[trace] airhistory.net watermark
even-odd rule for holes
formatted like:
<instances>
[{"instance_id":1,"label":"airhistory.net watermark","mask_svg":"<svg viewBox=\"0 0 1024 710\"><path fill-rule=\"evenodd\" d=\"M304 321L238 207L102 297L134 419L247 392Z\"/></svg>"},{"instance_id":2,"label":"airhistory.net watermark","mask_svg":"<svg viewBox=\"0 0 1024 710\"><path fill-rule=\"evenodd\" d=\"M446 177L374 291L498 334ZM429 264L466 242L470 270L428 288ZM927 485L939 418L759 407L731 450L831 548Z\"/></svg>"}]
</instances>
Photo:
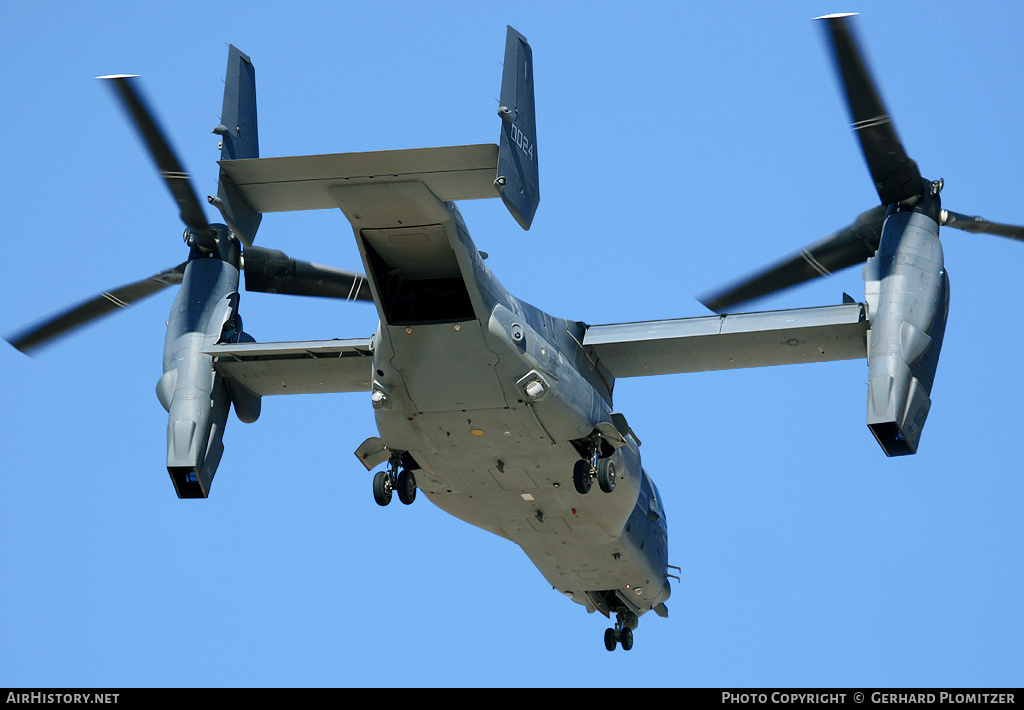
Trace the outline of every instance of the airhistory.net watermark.
<instances>
[{"instance_id":1,"label":"airhistory.net watermark","mask_svg":"<svg viewBox=\"0 0 1024 710\"><path fill-rule=\"evenodd\" d=\"M120 693L78 693L33 691L29 692L17 692L11 691L6 694L5 703L28 704L117 704Z\"/></svg>"}]
</instances>

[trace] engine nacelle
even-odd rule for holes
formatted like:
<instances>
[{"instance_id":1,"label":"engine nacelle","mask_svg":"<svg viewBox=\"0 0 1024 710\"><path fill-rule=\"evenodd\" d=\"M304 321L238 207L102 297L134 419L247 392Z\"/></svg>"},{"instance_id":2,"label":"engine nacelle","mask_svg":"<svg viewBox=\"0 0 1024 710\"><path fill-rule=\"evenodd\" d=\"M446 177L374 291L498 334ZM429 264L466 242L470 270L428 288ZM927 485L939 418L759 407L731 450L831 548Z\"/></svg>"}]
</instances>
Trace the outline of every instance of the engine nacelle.
<instances>
[{"instance_id":1,"label":"engine nacelle","mask_svg":"<svg viewBox=\"0 0 1024 710\"><path fill-rule=\"evenodd\" d=\"M931 403L930 396L948 312L949 287L936 220L921 211L894 211L886 220L878 252L865 265L864 276L871 328L868 334L868 353L869 377L867 411L867 424L886 454L892 456L915 454Z\"/></svg>"},{"instance_id":2,"label":"engine nacelle","mask_svg":"<svg viewBox=\"0 0 1024 710\"><path fill-rule=\"evenodd\" d=\"M224 449L222 440L231 398L222 379L212 374L212 363L210 363L210 377L201 372L208 363L203 362L205 357L199 352L197 357L190 357L191 364L186 369L185 386L175 388L170 406L167 433L167 468L179 498L203 498L207 497Z\"/></svg>"},{"instance_id":3,"label":"engine nacelle","mask_svg":"<svg viewBox=\"0 0 1024 710\"><path fill-rule=\"evenodd\" d=\"M226 260L218 257L194 258L186 266L181 287L169 317L164 356L164 373L157 385L157 396L169 414L167 433L167 468L179 498L206 498L224 449L223 435L231 402L235 400L236 410L243 421L255 421L259 414L259 397L218 375L214 369L212 357L204 352L217 342L245 339L237 312L239 271L237 258L231 259Z\"/></svg>"}]
</instances>

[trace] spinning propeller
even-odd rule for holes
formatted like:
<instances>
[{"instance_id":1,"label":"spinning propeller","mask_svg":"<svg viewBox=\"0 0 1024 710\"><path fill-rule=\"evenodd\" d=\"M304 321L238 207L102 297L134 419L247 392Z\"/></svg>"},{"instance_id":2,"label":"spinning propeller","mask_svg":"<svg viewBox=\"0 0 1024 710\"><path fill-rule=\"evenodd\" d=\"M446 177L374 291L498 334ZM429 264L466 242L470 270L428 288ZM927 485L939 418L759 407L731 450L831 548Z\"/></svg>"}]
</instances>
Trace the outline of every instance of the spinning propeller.
<instances>
[{"instance_id":1,"label":"spinning propeller","mask_svg":"<svg viewBox=\"0 0 1024 710\"><path fill-rule=\"evenodd\" d=\"M982 232L1024 241L1024 227L994 223L979 217L965 215L939 208L938 196L943 181L929 182L923 178L916 164L905 152L855 39L850 15L840 14L821 17L829 39L834 62L840 76L852 123L882 205L860 214L852 224L782 260L738 281L701 296L699 300L711 310L721 312L736 305L863 262L878 251L883 226L888 215L897 209L925 209L924 202L933 203L936 213L933 217L938 224L972 232Z\"/></svg>"},{"instance_id":2,"label":"spinning propeller","mask_svg":"<svg viewBox=\"0 0 1024 710\"><path fill-rule=\"evenodd\" d=\"M238 250L245 244L239 263L244 271L246 290L253 291L373 301L364 275L293 259L279 251L251 246L260 218L238 195L228 178L222 173L217 197L209 196L208 201L220 210L228 225L210 224L190 178L181 164L138 86L138 78L128 74L98 77L109 85L132 122L178 206L180 217L186 228L186 243L193 249L188 261L144 279L101 294L7 338L18 350L27 353L120 308L125 308L172 285L181 284L186 267L192 259L208 257L239 261ZM249 59L232 46L228 69L228 86L233 88L235 96L226 95L222 122L234 124L234 129L219 124L213 131L223 138L222 159L258 157L255 116L255 79L239 78L238 73L244 74ZM239 114L239 102L251 104L251 115L243 118ZM237 96L248 91L251 95Z\"/></svg>"}]
</instances>

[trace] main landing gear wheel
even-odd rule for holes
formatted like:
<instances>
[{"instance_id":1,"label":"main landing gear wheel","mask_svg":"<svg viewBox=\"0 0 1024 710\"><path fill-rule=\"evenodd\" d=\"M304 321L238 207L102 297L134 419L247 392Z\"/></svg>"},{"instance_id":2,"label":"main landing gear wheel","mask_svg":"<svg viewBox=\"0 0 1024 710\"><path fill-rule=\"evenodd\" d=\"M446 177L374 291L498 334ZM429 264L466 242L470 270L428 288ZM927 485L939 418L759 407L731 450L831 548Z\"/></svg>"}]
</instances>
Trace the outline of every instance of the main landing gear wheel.
<instances>
[{"instance_id":1,"label":"main landing gear wheel","mask_svg":"<svg viewBox=\"0 0 1024 710\"><path fill-rule=\"evenodd\" d=\"M611 457L602 457L602 439L596 431L580 443L586 447L583 457L575 462L573 470L573 480L576 491L583 496L590 491L595 477L601 490L606 493L612 492L615 487L617 475L616 467Z\"/></svg>"},{"instance_id":2,"label":"main landing gear wheel","mask_svg":"<svg viewBox=\"0 0 1024 710\"><path fill-rule=\"evenodd\" d=\"M403 469L398 475L396 488L399 499L403 504L408 505L414 501L416 496L416 482L414 474L407 469Z\"/></svg>"},{"instance_id":3,"label":"main landing gear wheel","mask_svg":"<svg viewBox=\"0 0 1024 710\"><path fill-rule=\"evenodd\" d=\"M576 491L582 495L586 494L590 491L595 477L601 490L606 493L611 493L615 487L617 474L614 462L610 458L597 459L596 469L589 460L583 459L579 460L574 464L573 473L573 481Z\"/></svg>"},{"instance_id":4,"label":"main landing gear wheel","mask_svg":"<svg viewBox=\"0 0 1024 710\"><path fill-rule=\"evenodd\" d=\"M607 458L599 460L597 468L597 476L600 489L605 493L609 493L613 491L615 487L616 477L616 471L614 462L610 459Z\"/></svg>"},{"instance_id":5,"label":"main landing gear wheel","mask_svg":"<svg viewBox=\"0 0 1024 710\"><path fill-rule=\"evenodd\" d=\"M373 492L376 503L381 506L387 506L390 502L392 497L393 487L391 477L387 471L381 471L374 475L373 486Z\"/></svg>"},{"instance_id":6,"label":"main landing gear wheel","mask_svg":"<svg viewBox=\"0 0 1024 710\"><path fill-rule=\"evenodd\" d=\"M575 463L573 471L573 481L576 491L582 495L584 495L590 491L592 484L592 470L589 461L581 459Z\"/></svg>"},{"instance_id":7,"label":"main landing gear wheel","mask_svg":"<svg viewBox=\"0 0 1024 710\"><path fill-rule=\"evenodd\" d=\"M408 505L415 501L417 487L414 474L408 469L398 470L402 464L403 452L393 452L386 470L375 474L373 482L373 490L374 498L378 505L385 506L390 503L393 492L397 491L399 499L403 504Z\"/></svg>"}]
</instances>

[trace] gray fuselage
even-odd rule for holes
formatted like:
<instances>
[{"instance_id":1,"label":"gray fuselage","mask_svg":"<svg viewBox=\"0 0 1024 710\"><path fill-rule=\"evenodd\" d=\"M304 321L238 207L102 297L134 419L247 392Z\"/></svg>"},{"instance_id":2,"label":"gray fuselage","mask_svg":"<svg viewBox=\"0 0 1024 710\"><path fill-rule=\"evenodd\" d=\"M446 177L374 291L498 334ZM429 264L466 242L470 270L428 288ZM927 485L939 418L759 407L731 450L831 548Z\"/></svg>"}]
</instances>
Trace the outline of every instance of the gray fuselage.
<instances>
[{"instance_id":1,"label":"gray fuselage","mask_svg":"<svg viewBox=\"0 0 1024 710\"><path fill-rule=\"evenodd\" d=\"M553 587L579 603L608 612L602 600L617 598L639 615L668 599L666 519L655 486L640 465L639 443L625 431L617 447L605 445L605 454L616 462L617 484L613 492L578 493L572 483L573 466L581 457L580 442L612 421L612 377L600 369L581 345L585 325L550 316L508 294L486 266L453 202L445 205L448 218L438 225L363 230L352 220L381 319L374 341L373 370L376 421L383 443L392 451L406 452L421 491L447 513L519 544Z\"/></svg>"}]
</instances>

